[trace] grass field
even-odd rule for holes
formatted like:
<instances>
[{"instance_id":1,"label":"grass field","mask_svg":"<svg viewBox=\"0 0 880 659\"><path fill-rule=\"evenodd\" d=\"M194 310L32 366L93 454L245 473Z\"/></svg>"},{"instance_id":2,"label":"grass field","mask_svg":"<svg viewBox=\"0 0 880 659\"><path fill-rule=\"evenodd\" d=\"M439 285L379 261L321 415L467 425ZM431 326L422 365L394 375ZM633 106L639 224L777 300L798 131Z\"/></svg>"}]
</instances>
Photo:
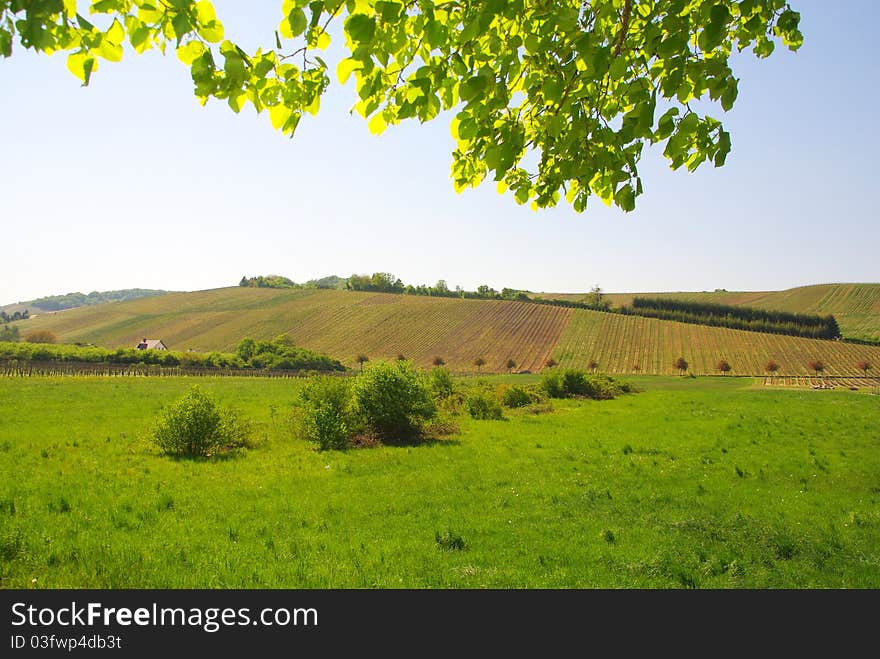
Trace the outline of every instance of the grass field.
<instances>
[{"instance_id":1,"label":"grass field","mask_svg":"<svg viewBox=\"0 0 880 659\"><path fill-rule=\"evenodd\" d=\"M880 587L880 398L861 392L769 389L748 378L639 378L632 379L645 391L607 402L557 402L554 413L490 422L460 418L461 434L429 445L319 453L289 436L284 420L297 383L254 378L198 379L201 386L254 419L262 445L235 457L205 461L175 460L160 456L147 439L161 406L182 394L193 381L186 378L0 378L0 583L1 587L218 587L358 588L729 587ZM497 381L528 381L529 376L502 376Z\"/></svg>"},{"instance_id":2,"label":"grass field","mask_svg":"<svg viewBox=\"0 0 880 659\"><path fill-rule=\"evenodd\" d=\"M719 291L711 292L613 293L606 295L614 306L630 305L634 296L667 298L693 302L701 302L752 307L761 309L824 315L833 314L837 319L843 335L848 338L880 340L880 284L823 284L795 288L782 291L747 292ZM544 297L577 300L583 299L586 294L566 294L560 295L547 293Z\"/></svg>"},{"instance_id":3,"label":"grass field","mask_svg":"<svg viewBox=\"0 0 880 659\"><path fill-rule=\"evenodd\" d=\"M781 336L517 302L443 298L337 291L298 291L235 287L190 293L180 293L41 315L18 324L23 334L32 329L50 329L63 342L93 343L106 347L132 347L145 336L162 339L172 350L231 351L245 335L266 340L285 333L298 345L328 354L352 367L361 353L373 360L403 355L426 367L438 355L455 371L475 371L474 359L484 358L486 372L505 372L510 358L519 370L539 371L550 355L562 364L584 367L594 358L607 371L630 374L635 363L645 374L673 374L675 358L683 356L697 374L712 374L718 361L726 358L737 375L763 375L765 362L771 358L781 365L780 374L806 376L810 359L822 360L829 375L858 376L857 363L863 359L880 369L880 346L866 346Z\"/></svg>"}]
</instances>

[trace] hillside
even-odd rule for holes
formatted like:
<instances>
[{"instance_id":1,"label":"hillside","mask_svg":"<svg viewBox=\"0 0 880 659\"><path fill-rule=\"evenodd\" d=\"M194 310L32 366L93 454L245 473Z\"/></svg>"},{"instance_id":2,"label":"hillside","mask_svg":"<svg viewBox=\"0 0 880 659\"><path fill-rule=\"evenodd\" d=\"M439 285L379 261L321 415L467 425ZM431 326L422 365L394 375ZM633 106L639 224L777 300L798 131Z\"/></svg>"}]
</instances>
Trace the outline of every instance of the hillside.
<instances>
[{"instance_id":1,"label":"hillside","mask_svg":"<svg viewBox=\"0 0 880 659\"><path fill-rule=\"evenodd\" d=\"M134 288L108 291L93 291L87 294L79 292L74 292L61 295L47 296L24 302L0 306L0 310L10 313L27 310L33 313L65 310L85 306L92 306L112 302L119 302L166 294L168 291L163 290Z\"/></svg>"},{"instance_id":2,"label":"hillside","mask_svg":"<svg viewBox=\"0 0 880 659\"><path fill-rule=\"evenodd\" d=\"M751 307L761 309L823 315L834 314L845 338L880 340L880 284L822 284L794 288L782 291L748 292L714 291L708 292L611 293L605 295L615 306L631 305L633 297L653 297ZM573 300L582 300L587 293L569 294L543 293L543 297Z\"/></svg>"},{"instance_id":3,"label":"hillside","mask_svg":"<svg viewBox=\"0 0 880 659\"><path fill-rule=\"evenodd\" d=\"M508 358L515 361L518 369L539 370L551 355L564 366L585 367L594 359L602 370L618 373L674 373L673 360L683 355L695 373L713 373L719 359L727 359L736 375L761 375L769 358L781 365L780 374L808 374L807 362L812 359L823 360L828 375L860 375L855 363L863 359L880 369L880 347L859 345L684 324L668 321L510 301L459 299L325 290L284 290L235 287L188 293L180 293L46 314L18 324L23 334L32 329L50 329L64 342L94 343L106 347L132 347L143 337L162 339L172 350L231 351L243 337L269 338L286 333L297 345L328 354L352 366L360 353L372 359L394 358L400 353L426 367L439 355L456 371L474 371L474 358L486 359L486 372L504 372Z\"/></svg>"}]
</instances>

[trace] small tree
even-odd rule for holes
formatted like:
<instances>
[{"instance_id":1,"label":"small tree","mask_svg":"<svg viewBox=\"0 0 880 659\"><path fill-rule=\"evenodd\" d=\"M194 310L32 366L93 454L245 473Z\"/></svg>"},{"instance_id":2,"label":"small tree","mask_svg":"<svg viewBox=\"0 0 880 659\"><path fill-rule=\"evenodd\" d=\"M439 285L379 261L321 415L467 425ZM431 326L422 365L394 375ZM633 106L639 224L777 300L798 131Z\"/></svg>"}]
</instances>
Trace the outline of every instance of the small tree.
<instances>
[{"instance_id":1,"label":"small tree","mask_svg":"<svg viewBox=\"0 0 880 659\"><path fill-rule=\"evenodd\" d=\"M369 358L365 355L361 354L357 356L355 361L359 364L361 372L362 372L364 367L364 363L369 362Z\"/></svg>"},{"instance_id":2,"label":"small tree","mask_svg":"<svg viewBox=\"0 0 880 659\"><path fill-rule=\"evenodd\" d=\"M353 385L353 391L356 408L367 428L384 440L396 441L418 439L426 422L435 416L436 408L431 395L431 387L425 374L418 371L407 361L389 363L380 360L367 368L356 379Z\"/></svg>"},{"instance_id":3,"label":"small tree","mask_svg":"<svg viewBox=\"0 0 880 659\"><path fill-rule=\"evenodd\" d=\"M0 341L13 342L18 342L20 338L19 334L19 330L17 326L11 326L5 325L0 326Z\"/></svg>"},{"instance_id":4,"label":"small tree","mask_svg":"<svg viewBox=\"0 0 880 659\"><path fill-rule=\"evenodd\" d=\"M825 370L825 364L820 360L810 360L807 365L809 369L815 371L817 376Z\"/></svg>"},{"instance_id":5,"label":"small tree","mask_svg":"<svg viewBox=\"0 0 880 659\"><path fill-rule=\"evenodd\" d=\"M432 361L432 363L435 367L439 367L444 366L446 362L443 358L439 356L435 356Z\"/></svg>"},{"instance_id":6,"label":"small tree","mask_svg":"<svg viewBox=\"0 0 880 659\"><path fill-rule=\"evenodd\" d=\"M682 357L678 357L674 363L674 367L679 371L680 375L684 375L687 370L689 366L687 361Z\"/></svg>"},{"instance_id":7,"label":"small tree","mask_svg":"<svg viewBox=\"0 0 880 659\"><path fill-rule=\"evenodd\" d=\"M590 294L583 299L586 303L598 309L606 309L610 308L609 300L605 297L605 293L598 284L590 289Z\"/></svg>"},{"instance_id":8,"label":"small tree","mask_svg":"<svg viewBox=\"0 0 880 659\"><path fill-rule=\"evenodd\" d=\"M632 370L635 372L639 372L641 369L640 365L638 363L634 363L632 367Z\"/></svg>"},{"instance_id":9,"label":"small tree","mask_svg":"<svg viewBox=\"0 0 880 659\"><path fill-rule=\"evenodd\" d=\"M550 368L551 368L555 367L558 363L553 357L549 358L545 361L545 367Z\"/></svg>"},{"instance_id":10,"label":"small tree","mask_svg":"<svg viewBox=\"0 0 880 659\"><path fill-rule=\"evenodd\" d=\"M771 359L765 364L765 370L770 373L773 374L779 370L780 366L778 363Z\"/></svg>"},{"instance_id":11,"label":"small tree","mask_svg":"<svg viewBox=\"0 0 880 659\"><path fill-rule=\"evenodd\" d=\"M349 438L357 424L352 411L352 399L350 383L347 378L340 378L329 376L309 378L301 389L299 395L299 405L295 408L293 416L297 433L304 439L315 444L319 450L342 450L347 447Z\"/></svg>"},{"instance_id":12,"label":"small tree","mask_svg":"<svg viewBox=\"0 0 880 659\"><path fill-rule=\"evenodd\" d=\"M594 371L598 368L599 364L596 360L591 359L588 363L588 368L590 371Z\"/></svg>"},{"instance_id":13,"label":"small tree","mask_svg":"<svg viewBox=\"0 0 880 659\"><path fill-rule=\"evenodd\" d=\"M868 361L864 360L860 360L856 365L858 369L863 371L864 376L867 376L868 371L873 367Z\"/></svg>"},{"instance_id":14,"label":"small tree","mask_svg":"<svg viewBox=\"0 0 880 659\"><path fill-rule=\"evenodd\" d=\"M481 357L477 357L473 362L473 365L477 367L478 371L482 370L481 369L486 363L485 359Z\"/></svg>"},{"instance_id":15,"label":"small tree","mask_svg":"<svg viewBox=\"0 0 880 659\"><path fill-rule=\"evenodd\" d=\"M448 369L441 367L437 367L430 371L429 381L431 390L435 397L442 399L448 398L454 391L454 381L451 373Z\"/></svg>"},{"instance_id":16,"label":"small tree","mask_svg":"<svg viewBox=\"0 0 880 659\"><path fill-rule=\"evenodd\" d=\"M153 434L153 441L165 454L186 457L207 457L220 450L238 448L247 446L249 442L250 426L232 410L219 408L212 397L204 392L195 384L186 395L166 409L163 416L155 428Z\"/></svg>"},{"instance_id":17,"label":"small tree","mask_svg":"<svg viewBox=\"0 0 880 659\"><path fill-rule=\"evenodd\" d=\"M247 337L240 341L236 349L236 353L243 362L248 363L252 358L256 352L257 348L257 345L253 338Z\"/></svg>"},{"instance_id":18,"label":"small tree","mask_svg":"<svg viewBox=\"0 0 880 659\"><path fill-rule=\"evenodd\" d=\"M731 369L730 364L726 360L722 359L716 365L716 369L724 375L728 373Z\"/></svg>"},{"instance_id":19,"label":"small tree","mask_svg":"<svg viewBox=\"0 0 880 659\"><path fill-rule=\"evenodd\" d=\"M52 344L57 343L57 337L53 332L46 330L31 330L24 335L24 339L26 342L33 343Z\"/></svg>"},{"instance_id":20,"label":"small tree","mask_svg":"<svg viewBox=\"0 0 880 659\"><path fill-rule=\"evenodd\" d=\"M512 371L517 366L516 362L512 359L508 359L506 363L506 367L508 371Z\"/></svg>"}]
</instances>

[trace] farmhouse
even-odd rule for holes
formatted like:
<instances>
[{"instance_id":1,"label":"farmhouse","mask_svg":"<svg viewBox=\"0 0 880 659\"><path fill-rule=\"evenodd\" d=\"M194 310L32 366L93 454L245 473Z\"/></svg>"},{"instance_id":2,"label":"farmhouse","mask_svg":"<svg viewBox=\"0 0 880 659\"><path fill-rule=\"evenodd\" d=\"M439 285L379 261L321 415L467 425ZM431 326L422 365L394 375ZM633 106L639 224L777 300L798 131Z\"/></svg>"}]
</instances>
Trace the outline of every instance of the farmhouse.
<instances>
[{"instance_id":1,"label":"farmhouse","mask_svg":"<svg viewBox=\"0 0 880 659\"><path fill-rule=\"evenodd\" d=\"M137 349L142 350L152 349L159 350L168 350L162 340L156 339L151 339L143 338L141 342L136 346Z\"/></svg>"}]
</instances>

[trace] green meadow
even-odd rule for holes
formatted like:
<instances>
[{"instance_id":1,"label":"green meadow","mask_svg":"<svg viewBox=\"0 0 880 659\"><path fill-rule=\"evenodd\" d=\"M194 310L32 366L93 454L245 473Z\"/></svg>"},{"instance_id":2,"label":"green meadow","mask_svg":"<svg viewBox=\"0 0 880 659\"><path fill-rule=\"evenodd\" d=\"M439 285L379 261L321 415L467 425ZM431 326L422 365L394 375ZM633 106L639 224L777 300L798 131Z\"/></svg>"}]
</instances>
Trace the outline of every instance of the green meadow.
<instances>
[{"instance_id":1,"label":"green meadow","mask_svg":"<svg viewBox=\"0 0 880 659\"><path fill-rule=\"evenodd\" d=\"M608 401L553 401L553 412L537 415L509 412L502 422L456 417L461 432L427 444L320 453L292 436L288 420L298 381L252 378L94 378L0 378L0 588L880 588L880 397L861 391L766 390L748 378L631 378L643 391ZM150 443L150 432L162 409L195 383L253 421L257 446L235 454L200 460L166 458ZM529 381L527 376L505 376L492 381Z\"/></svg>"}]
</instances>

